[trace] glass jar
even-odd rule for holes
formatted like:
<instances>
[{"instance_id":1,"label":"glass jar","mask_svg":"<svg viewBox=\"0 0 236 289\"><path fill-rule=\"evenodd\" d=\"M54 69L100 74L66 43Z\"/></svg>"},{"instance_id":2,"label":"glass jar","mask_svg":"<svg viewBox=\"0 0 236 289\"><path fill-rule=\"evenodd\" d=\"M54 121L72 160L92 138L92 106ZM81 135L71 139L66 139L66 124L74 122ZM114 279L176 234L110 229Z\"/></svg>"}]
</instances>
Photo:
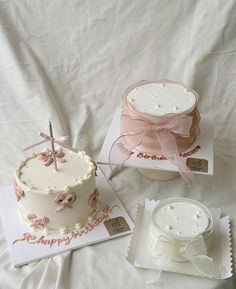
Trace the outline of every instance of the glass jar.
<instances>
[{"instance_id":1,"label":"glass jar","mask_svg":"<svg viewBox=\"0 0 236 289\"><path fill-rule=\"evenodd\" d=\"M154 257L165 257L177 262L189 262L182 253L184 248L190 243L201 248L204 241L204 251L207 251L210 247L213 228L213 219L211 214L207 207L200 203L194 200L186 198L171 198L159 202L153 211L148 235L148 243L151 255Z\"/></svg>"}]
</instances>

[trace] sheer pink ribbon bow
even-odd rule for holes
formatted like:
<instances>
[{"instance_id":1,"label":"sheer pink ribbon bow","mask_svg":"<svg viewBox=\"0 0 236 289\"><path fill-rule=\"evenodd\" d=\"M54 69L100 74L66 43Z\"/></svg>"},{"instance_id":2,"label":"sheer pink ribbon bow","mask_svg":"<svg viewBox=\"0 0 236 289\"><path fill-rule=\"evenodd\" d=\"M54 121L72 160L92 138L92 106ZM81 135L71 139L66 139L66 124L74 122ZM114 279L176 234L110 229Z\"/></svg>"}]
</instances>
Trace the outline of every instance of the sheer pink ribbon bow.
<instances>
[{"instance_id":1,"label":"sheer pink ribbon bow","mask_svg":"<svg viewBox=\"0 0 236 289\"><path fill-rule=\"evenodd\" d=\"M144 137L147 133L151 132L155 132L161 147L162 152L167 158L170 162L177 166L179 172L183 178L187 183L189 185L192 179L192 174L189 168L181 161L176 141L176 136L189 137L189 134L192 123L192 117L188 115L180 115L173 118L164 124L161 124L153 122L144 118L138 118L130 116L126 114L122 113L123 121L127 121L130 127L132 127L132 132L126 132L121 135L112 145L109 156L109 160L110 164L122 164L129 158L132 153L132 150L142 143ZM124 140L125 136L126 137L132 138L132 145L128 145Z\"/></svg>"},{"instance_id":2,"label":"sheer pink ribbon bow","mask_svg":"<svg viewBox=\"0 0 236 289\"><path fill-rule=\"evenodd\" d=\"M60 146L65 148L69 150L74 152L78 152L78 150L72 147L67 144L64 143L64 142L67 138L66 136L58 137L51 137L48 135L42 132L41 131L39 135L44 139L31 145L23 149L23 151L24 151L39 145L41 144L49 141L52 142L52 141Z\"/></svg>"}]
</instances>

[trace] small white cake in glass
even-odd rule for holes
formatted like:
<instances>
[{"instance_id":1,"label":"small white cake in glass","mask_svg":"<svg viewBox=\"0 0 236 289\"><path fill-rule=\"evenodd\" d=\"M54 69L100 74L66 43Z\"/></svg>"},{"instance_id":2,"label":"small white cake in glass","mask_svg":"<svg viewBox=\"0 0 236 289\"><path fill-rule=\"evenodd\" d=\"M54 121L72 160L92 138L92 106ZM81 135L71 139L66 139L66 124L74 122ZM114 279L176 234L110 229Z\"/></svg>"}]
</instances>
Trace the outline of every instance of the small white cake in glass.
<instances>
[{"instance_id":1,"label":"small white cake in glass","mask_svg":"<svg viewBox=\"0 0 236 289\"><path fill-rule=\"evenodd\" d=\"M163 241L169 242L177 246L181 244L186 244L191 240L197 240L200 236L204 242L207 249L210 248L213 223L212 215L206 207L197 201L185 198L173 198L162 201L160 201L152 213L152 218L149 229L148 241L150 250L152 256L157 256L165 253L165 246L163 246ZM173 258L176 261L187 261L177 250Z\"/></svg>"},{"instance_id":2,"label":"small white cake in glass","mask_svg":"<svg viewBox=\"0 0 236 289\"><path fill-rule=\"evenodd\" d=\"M96 173L96 164L85 152L81 152L76 153L60 147L56 152L58 171L54 170L52 152L48 150L26 157L17 167L15 175L14 183L13 183L18 203L18 208L21 216L24 222L36 230L41 230L49 233L58 232L66 232L80 227L95 215L99 207L99 195L96 189L95 175Z\"/></svg>"}]
</instances>

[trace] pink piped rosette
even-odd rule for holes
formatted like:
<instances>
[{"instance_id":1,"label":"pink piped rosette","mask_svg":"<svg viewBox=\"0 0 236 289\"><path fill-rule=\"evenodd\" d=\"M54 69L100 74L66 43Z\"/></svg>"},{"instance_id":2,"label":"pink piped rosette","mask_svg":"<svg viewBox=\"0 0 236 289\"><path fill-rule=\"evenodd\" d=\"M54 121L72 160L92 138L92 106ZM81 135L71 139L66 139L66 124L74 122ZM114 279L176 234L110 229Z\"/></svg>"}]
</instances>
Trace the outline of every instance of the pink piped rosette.
<instances>
[{"instance_id":1,"label":"pink piped rosette","mask_svg":"<svg viewBox=\"0 0 236 289\"><path fill-rule=\"evenodd\" d=\"M20 201L22 197L26 196L25 195L24 191L19 187L17 183L15 177L13 180L13 186L17 200L18 201Z\"/></svg>"},{"instance_id":2,"label":"pink piped rosette","mask_svg":"<svg viewBox=\"0 0 236 289\"><path fill-rule=\"evenodd\" d=\"M99 193L97 189L94 191L95 192L91 194L88 200L88 203L91 208L95 210L97 205L99 201Z\"/></svg>"},{"instance_id":3,"label":"pink piped rosette","mask_svg":"<svg viewBox=\"0 0 236 289\"><path fill-rule=\"evenodd\" d=\"M39 153L37 155L38 160L42 161L45 166L48 166L52 164L53 162L53 158L52 151L48 150L47 151ZM64 158L63 160L64 154L62 148L57 149L59 150L55 150L55 154L56 160L57 161L61 163L65 162Z\"/></svg>"},{"instance_id":4,"label":"pink piped rosette","mask_svg":"<svg viewBox=\"0 0 236 289\"><path fill-rule=\"evenodd\" d=\"M30 226L34 228L43 229L44 229L49 221L50 220L46 217L40 217L33 213L31 213L27 215L27 219L30 223Z\"/></svg>"}]
</instances>

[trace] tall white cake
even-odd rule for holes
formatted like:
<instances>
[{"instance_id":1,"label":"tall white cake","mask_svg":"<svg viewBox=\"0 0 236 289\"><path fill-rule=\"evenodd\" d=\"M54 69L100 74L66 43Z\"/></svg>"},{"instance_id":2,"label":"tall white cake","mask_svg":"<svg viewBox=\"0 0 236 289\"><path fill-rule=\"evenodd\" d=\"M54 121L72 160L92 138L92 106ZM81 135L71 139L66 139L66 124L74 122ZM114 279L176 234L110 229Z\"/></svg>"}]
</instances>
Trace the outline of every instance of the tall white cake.
<instances>
[{"instance_id":1,"label":"tall white cake","mask_svg":"<svg viewBox=\"0 0 236 289\"><path fill-rule=\"evenodd\" d=\"M61 148L56 151L58 171L54 171L52 152L48 150L40 153L29 156L18 165L15 173L14 186L19 206L19 211L23 221L35 229L50 232L66 232L80 227L85 224L88 220L94 216L99 207L98 194L96 187L95 177L96 171L96 165L90 157L81 151L77 153Z\"/></svg>"}]
</instances>

